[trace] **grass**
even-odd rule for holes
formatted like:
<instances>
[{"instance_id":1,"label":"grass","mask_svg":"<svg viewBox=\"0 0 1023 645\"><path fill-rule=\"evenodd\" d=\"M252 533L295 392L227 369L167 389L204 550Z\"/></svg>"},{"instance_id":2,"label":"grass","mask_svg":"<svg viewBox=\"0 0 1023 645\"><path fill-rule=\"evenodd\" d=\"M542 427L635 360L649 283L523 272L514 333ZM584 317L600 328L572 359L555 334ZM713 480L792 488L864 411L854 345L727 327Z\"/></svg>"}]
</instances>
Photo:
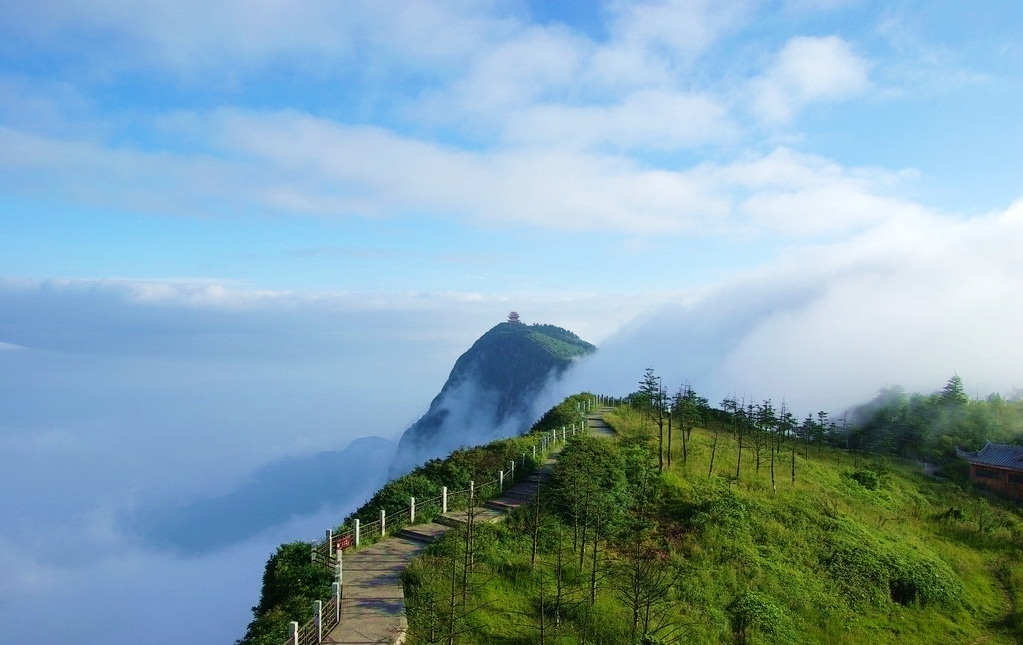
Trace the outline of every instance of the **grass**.
<instances>
[{"instance_id":1,"label":"grass","mask_svg":"<svg viewBox=\"0 0 1023 645\"><path fill-rule=\"evenodd\" d=\"M763 453L759 471L752 451L745 448L739 478L735 478L738 445L726 428L719 428L713 475L708 476L714 431L695 429L683 462L678 434L674 437L672 463L660 477L652 542L663 554L665 566L676 566L682 574L664 594L667 608L659 641L710 644L739 642L739 624L747 625L745 643L841 643L851 645L909 644L1020 645L1023 641L1023 566L1019 558L1023 527L1015 505L985 499L948 483L925 477L911 466L838 451L797 446L795 482L790 475L790 449L784 447L775 465L775 485L771 484L769 454ZM528 518L522 512L500 527L488 528L490 545L476 562L480 590L457 643L539 643L541 587L549 600L557 550L572 548L571 528L544 543L537 568L530 568ZM614 590L613 577L602 578L592 607L587 599L589 555L580 571L574 558L564 575L572 602L561 613L556 631L549 627L554 615L546 615L546 643L629 643L630 613ZM606 417L624 441L652 441L651 424L625 407ZM606 572L625 559L628 534L609 540L598 564ZM986 512L995 514L982 526L978 519ZM948 520L949 508L963 511Z\"/></svg>"}]
</instances>

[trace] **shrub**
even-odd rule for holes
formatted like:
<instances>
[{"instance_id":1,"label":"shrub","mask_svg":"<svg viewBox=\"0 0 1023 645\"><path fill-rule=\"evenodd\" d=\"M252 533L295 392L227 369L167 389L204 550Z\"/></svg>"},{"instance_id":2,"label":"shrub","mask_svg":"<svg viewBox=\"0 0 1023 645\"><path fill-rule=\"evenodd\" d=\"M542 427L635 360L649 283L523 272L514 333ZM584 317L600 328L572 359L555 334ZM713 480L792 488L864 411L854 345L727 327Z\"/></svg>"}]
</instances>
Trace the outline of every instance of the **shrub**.
<instances>
[{"instance_id":1,"label":"shrub","mask_svg":"<svg viewBox=\"0 0 1023 645\"><path fill-rule=\"evenodd\" d=\"M767 596L754 591L745 591L738 596L729 604L728 609L733 631L735 645L745 645L754 631L759 629L769 633L775 633L781 629L786 619L785 613Z\"/></svg>"},{"instance_id":2,"label":"shrub","mask_svg":"<svg viewBox=\"0 0 1023 645\"><path fill-rule=\"evenodd\" d=\"M750 509L748 503L731 490L723 480L716 478L707 480L706 485L697 488L695 492L696 500L690 520L693 527L702 532L714 527L727 536L735 536L747 529L749 525Z\"/></svg>"},{"instance_id":3,"label":"shrub","mask_svg":"<svg viewBox=\"0 0 1023 645\"><path fill-rule=\"evenodd\" d=\"M855 605L867 603L879 605L889 601L904 605L914 604L953 607L961 604L963 595L962 583L952 569L936 555L895 542L883 542L851 522L840 523L829 539L828 548L822 562L842 593Z\"/></svg>"},{"instance_id":4,"label":"shrub","mask_svg":"<svg viewBox=\"0 0 1023 645\"><path fill-rule=\"evenodd\" d=\"M868 490L876 490L887 484L891 470L890 464L885 461L875 461L866 464L851 472L846 473L846 476L855 481Z\"/></svg>"}]
</instances>

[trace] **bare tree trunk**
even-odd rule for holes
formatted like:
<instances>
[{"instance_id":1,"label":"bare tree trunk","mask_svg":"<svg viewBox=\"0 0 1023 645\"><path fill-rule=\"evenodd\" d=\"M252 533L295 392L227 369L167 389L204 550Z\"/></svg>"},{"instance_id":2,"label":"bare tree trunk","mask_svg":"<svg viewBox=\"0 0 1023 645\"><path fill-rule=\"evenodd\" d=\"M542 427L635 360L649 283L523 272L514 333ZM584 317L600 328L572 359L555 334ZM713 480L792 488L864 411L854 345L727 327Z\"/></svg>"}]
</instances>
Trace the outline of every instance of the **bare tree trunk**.
<instances>
[{"instance_id":1,"label":"bare tree trunk","mask_svg":"<svg viewBox=\"0 0 1023 645\"><path fill-rule=\"evenodd\" d=\"M454 645L456 632L456 622L455 620L457 604L457 557L451 557L450 586L450 592L448 605L447 628L447 636L446 640L448 645Z\"/></svg>"},{"instance_id":2,"label":"bare tree trunk","mask_svg":"<svg viewBox=\"0 0 1023 645\"><path fill-rule=\"evenodd\" d=\"M534 508L532 532L531 557L531 568L534 568L538 549L538 545L540 518L540 489L538 486L536 496L533 502Z\"/></svg>"},{"instance_id":3,"label":"bare tree trunk","mask_svg":"<svg viewBox=\"0 0 1023 645\"><path fill-rule=\"evenodd\" d=\"M687 446L688 440L687 433L687 429L690 423L683 420L681 423L681 434L682 442L683 462L687 464Z\"/></svg>"},{"instance_id":4,"label":"bare tree trunk","mask_svg":"<svg viewBox=\"0 0 1023 645\"><path fill-rule=\"evenodd\" d=\"M658 474L663 473L664 465L664 434L663 419L659 419L658 422L659 431L658 448Z\"/></svg>"},{"instance_id":5,"label":"bare tree trunk","mask_svg":"<svg viewBox=\"0 0 1023 645\"><path fill-rule=\"evenodd\" d=\"M791 480L793 485L796 480L796 470L795 465L796 461L795 458L796 450L796 446L792 446L791 463Z\"/></svg>"},{"instance_id":6,"label":"bare tree trunk","mask_svg":"<svg viewBox=\"0 0 1023 645\"><path fill-rule=\"evenodd\" d=\"M738 433L738 453L737 460L736 473L735 477L738 482L740 477L741 465L741 458L743 441L742 440L742 430L740 426Z\"/></svg>"},{"instance_id":7,"label":"bare tree trunk","mask_svg":"<svg viewBox=\"0 0 1023 645\"><path fill-rule=\"evenodd\" d=\"M586 539L588 518L584 518L582 522L582 530L579 548L579 567L582 568L583 566L585 553L587 544Z\"/></svg>"},{"instance_id":8,"label":"bare tree trunk","mask_svg":"<svg viewBox=\"0 0 1023 645\"><path fill-rule=\"evenodd\" d=\"M708 473L708 477L712 476L715 457L719 434L719 430L716 425L715 428L714 441L712 445L712 453L711 453L709 469Z\"/></svg>"},{"instance_id":9,"label":"bare tree trunk","mask_svg":"<svg viewBox=\"0 0 1023 645\"><path fill-rule=\"evenodd\" d=\"M468 601L469 578L474 566L474 529L476 509L475 508L475 497L470 494L469 503L467 510L464 545L464 562L462 574L462 604L466 605Z\"/></svg>"},{"instance_id":10,"label":"bare tree trunk","mask_svg":"<svg viewBox=\"0 0 1023 645\"><path fill-rule=\"evenodd\" d=\"M543 572L541 569L539 584L539 645L545 645L546 629L546 612L543 577Z\"/></svg>"},{"instance_id":11,"label":"bare tree trunk","mask_svg":"<svg viewBox=\"0 0 1023 645\"><path fill-rule=\"evenodd\" d=\"M669 470L672 462L672 421L673 415L669 413L668 417L667 448L667 463Z\"/></svg>"}]
</instances>

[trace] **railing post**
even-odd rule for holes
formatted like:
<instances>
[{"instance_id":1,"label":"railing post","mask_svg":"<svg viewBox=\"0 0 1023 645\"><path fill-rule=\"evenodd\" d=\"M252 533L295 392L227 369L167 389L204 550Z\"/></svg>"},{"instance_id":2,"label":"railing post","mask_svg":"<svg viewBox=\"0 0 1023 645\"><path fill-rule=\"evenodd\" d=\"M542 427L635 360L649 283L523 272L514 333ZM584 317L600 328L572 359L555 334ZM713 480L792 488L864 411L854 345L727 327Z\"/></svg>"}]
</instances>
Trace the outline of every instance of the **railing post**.
<instances>
[{"instance_id":1,"label":"railing post","mask_svg":"<svg viewBox=\"0 0 1023 645\"><path fill-rule=\"evenodd\" d=\"M335 601L335 615L333 620L335 625L340 622L341 596L341 584L335 581L332 585L332 591Z\"/></svg>"},{"instance_id":2,"label":"railing post","mask_svg":"<svg viewBox=\"0 0 1023 645\"><path fill-rule=\"evenodd\" d=\"M468 505L472 506L472 502L474 499L475 492L474 489L474 481L471 480L469 483L469 496L470 504Z\"/></svg>"},{"instance_id":3,"label":"railing post","mask_svg":"<svg viewBox=\"0 0 1023 645\"><path fill-rule=\"evenodd\" d=\"M317 633L317 643L321 642L323 638L322 607L322 601L318 600L313 602L314 615Z\"/></svg>"},{"instance_id":4,"label":"railing post","mask_svg":"<svg viewBox=\"0 0 1023 645\"><path fill-rule=\"evenodd\" d=\"M503 492L504 478L504 472L503 470L499 470L499 492Z\"/></svg>"},{"instance_id":5,"label":"railing post","mask_svg":"<svg viewBox=\"0 0 1023 645\"><path fill-rule=\"evenodd\" d=\"M343 562L342 551L338 551L338 561L336 567L336 577L339 584L343 584Z\"/></svg>"},{"instance_id":6,"label":"railing post","mask_svg":"<svg viewBox=\"0 0 1023 645\"><path fill-rule=\"evenodd\" d=\"M562 442L563 442L567 441L566 432L566 428L563 426L561 430L562 430Z\"/></svg>"},{"instance_id":7,"label":"railing post","mask_svg":"<svg viewBox=\"0 0 1023 645\"><path fill-rule=\"evenodd\" d=\"M514 483L515 477L515 461L511 459L510 464L510 472L512 480Z\"/></svg>"},{"instance_id":8,"label":"railing post","mask_svg":"<svg viewBox=\"0 0 1023 645\"><path fill-rule=\"evenodd\" d=\"M535 442L532 446L532 455L535 460L536 457L536 446Z\"/></svg>"},{"instance_id":9,"label":"railing post","mask_svg":"<svg viewBox=\"0 0 1023 645\"><path fill-rule=\"evenodd\" d=\"M445 485L442 489L442 514L446 514L448 511L448 490Z\"/></svg>"},{"instance_id":10,"label":"railing post","mask_svg":"<svg viewBox=\"0 0 1023 645\"><path fill-rule=\"evenodd\" d=\"M415 497L410 497L410 524L415 524Z\"/></svg>"},{"instance_id":11,"label":"railing post","mask_svg":"<svg viewBox=\"0 0 1023 645\"><path fill-rule=\"evenodd\" d=\"M380 509L380 534L382 537L386 535L386 527L385 523L386 519L386 513L384 509Z\"/></svg>"},{"instance_id":12,"label":"railing post","mask_svg":"<svg viewBox=\"0 0 1023 645\"><path fill-rule=\"evenodd\" d=\"M297 621L290 621L289 626L289 643L292 645L298 645L298 633L299 625Z\"/></svg>"},{"instance_id":13,"label":"railing post","mask_svg":"<svg viewBox=\"0 0 1023 645\"><path fill-rule=\"evenodd\" d=\"M333 533L332 529L327 529L326 532L327 552L328 558L333 556L334 554Z\"/></svg>"},{"instance_id":14,"label":"railing post","mask_svg":"<svg viewBox=\"0 0 1023 645\"><path fill-rule=\"evenodd\" d=\"M359 518L354 520L355 526L354 530L355 532L355 547L358 547L360 543L361 530Z\"/></svg>"}]
</instances>

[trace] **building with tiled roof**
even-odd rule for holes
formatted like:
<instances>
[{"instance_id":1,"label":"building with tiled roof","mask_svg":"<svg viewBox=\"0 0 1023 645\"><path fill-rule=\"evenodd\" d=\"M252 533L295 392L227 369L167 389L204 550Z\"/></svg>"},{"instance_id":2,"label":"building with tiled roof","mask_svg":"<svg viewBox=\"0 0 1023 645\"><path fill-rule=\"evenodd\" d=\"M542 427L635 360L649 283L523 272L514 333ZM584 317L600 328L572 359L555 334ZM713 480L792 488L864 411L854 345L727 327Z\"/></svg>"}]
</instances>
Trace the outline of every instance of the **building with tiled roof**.
<instances>
[{"instance_id":1,"label":"building with tiled roof","mask_svg":"<svg viewBox=\"0 0 1023 645\"><path fill-rule=\"evenodd\" d=\"M970 481L984 485L1018 499L1023 499L1023 446L1018 446L988 442L981 449L974 451L966 451L956 448L956 455L970 464Z\"/></svg>"}]
</instances>

